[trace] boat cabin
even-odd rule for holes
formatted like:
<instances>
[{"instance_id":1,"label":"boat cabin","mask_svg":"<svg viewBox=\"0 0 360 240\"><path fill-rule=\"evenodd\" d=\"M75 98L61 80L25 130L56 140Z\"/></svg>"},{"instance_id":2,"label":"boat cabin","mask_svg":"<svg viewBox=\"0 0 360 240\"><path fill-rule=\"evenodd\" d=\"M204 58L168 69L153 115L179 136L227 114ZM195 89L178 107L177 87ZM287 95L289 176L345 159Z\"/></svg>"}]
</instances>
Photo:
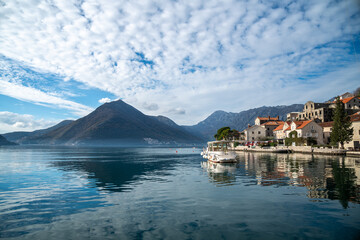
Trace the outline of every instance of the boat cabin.
<instances>
[{"instance_id":1,"label":"boat cabin","mask_svg":"<svg viewBox=\"0 0 360 240\"><path fill-rule=\"evenodd\" d=\"M222 140L223 141L214 141L208 142L208 151L221 151L225 152L229 150L230 147L231 149L230 141L226 141Z\"/></svg>"}]
</instances>

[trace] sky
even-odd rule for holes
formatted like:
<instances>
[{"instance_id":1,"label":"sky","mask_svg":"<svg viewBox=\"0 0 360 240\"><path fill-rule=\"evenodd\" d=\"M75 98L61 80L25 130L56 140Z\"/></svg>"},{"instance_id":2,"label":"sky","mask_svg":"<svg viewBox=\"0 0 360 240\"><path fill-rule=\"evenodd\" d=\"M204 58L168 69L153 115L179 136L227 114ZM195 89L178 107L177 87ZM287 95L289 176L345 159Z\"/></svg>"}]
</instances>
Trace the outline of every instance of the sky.
<instances>
[{"instance_id":1,"label":"sky","mask_svg":"<svg viewBox=\"0 0 360 240\"><path fill-rule=\"evenodd\" d=\"M164 1L144 0L140 1L86 0L28 0L24 1L0 0L0 133L15 131L30 131L51 126L65 119L76 119L86 115L104 103L120 99L149 115L165 115L181 125L194 125L217 110L237 112L262 106L286 105L311 101L322 102L342 93L354 91L360 84L360 0L255 1L215 0Z\"/></svg>"}]
</instances>

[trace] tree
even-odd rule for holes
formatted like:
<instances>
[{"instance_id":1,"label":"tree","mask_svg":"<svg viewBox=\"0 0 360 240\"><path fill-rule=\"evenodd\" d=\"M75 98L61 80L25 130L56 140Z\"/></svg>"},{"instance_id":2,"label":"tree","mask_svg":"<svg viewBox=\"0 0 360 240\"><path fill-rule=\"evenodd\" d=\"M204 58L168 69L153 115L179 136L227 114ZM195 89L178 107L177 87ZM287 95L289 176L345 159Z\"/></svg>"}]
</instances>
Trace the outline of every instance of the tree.
<instances>
[{"instance_id":1,"label":"tree","mask_svg":"<svg viewBox=\"0 0 360 240\"><path fill-rule=\"evenodd\" d=\"M354 92L354 94L356 97L360 97L360 87L358 87Z\"/></svg>"},{"instance_id":2,"label":"tree","mask_svg":"<svg viewBox=\"0 0 360 240\"><path fill-rule=\"evenodd\" d=\"M331 134L330 136L332 144L337 145L339 142L341 146L341 149L344 149L344 143L347 142L351 141L353 136L353 128L351 128L351 123L350 118L347 114L345 110L344 105L341 101L339 97L337 97L336 100L336 105L333 118L334 122Z\"/></svg>"},{"instance_id":3,"label":"tree","mask_svg":"<svg viewBox=\"0 0 360 240\"><path fill-rule=\"evenodd\" d=\"M296 130L294 130L289 133L289 137L285 138L285 145L288 146L292 145L293 143L294 141L295 143L295 145L298 146L303 145L305 143L305 139L301 137L298 137L298 134Z\"/></svg>"},{"instance_id":4,"label":"tree","mask_svg":"<svg viewBox=\"0 0 360 240\"><path fill-rule=\"evenodd\" d=\"M223 127L219 129L218 129L217 133L214 136L216 140L231 139L234 137L236 137L238 138L239 133L235 130L231 130L230 127Z\"/></svg>"}]
</instances>

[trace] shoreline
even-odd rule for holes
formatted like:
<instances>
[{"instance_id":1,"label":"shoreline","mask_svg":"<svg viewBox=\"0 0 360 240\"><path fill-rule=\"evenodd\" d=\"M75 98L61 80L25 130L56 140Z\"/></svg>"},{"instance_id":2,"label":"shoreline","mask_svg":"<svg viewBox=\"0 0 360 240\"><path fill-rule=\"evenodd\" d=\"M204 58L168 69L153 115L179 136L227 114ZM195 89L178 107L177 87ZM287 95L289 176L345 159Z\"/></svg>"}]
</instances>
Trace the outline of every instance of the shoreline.
<instances>
[{"instance_id":1,"label":"shoreline","mask_svg":"<svg viewBox=\"0 0 360 240\"><path fill-rule=\"evenodd\" d=\"M232 149L233 151L238 152L256 152L277 153L282 153L286 154L293 153L312 154L321 155L345 156L359 157L360 159L360 151L350 151L342 149L324 148L314 148L310 146L297 146L281 147L259 148L258 147L252 148L246 147L240 146L242 147L237 147Z\"/></svg>"}]
</instances>

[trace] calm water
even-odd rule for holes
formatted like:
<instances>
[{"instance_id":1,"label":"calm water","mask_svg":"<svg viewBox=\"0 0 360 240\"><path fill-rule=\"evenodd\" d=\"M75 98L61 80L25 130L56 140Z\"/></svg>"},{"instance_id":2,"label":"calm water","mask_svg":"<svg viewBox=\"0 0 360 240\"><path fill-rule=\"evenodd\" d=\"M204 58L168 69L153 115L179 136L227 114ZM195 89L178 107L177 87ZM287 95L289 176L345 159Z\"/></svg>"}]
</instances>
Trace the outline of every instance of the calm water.
<instances>
[{"instance_id":1,"label":"calm water","mask_svg":"<svg viewBox=\"0 0 360 240\"><path fill-rule=\"evenodd\" d=\"M269 239L360 239L360 159L352 158L313 156L309 155L257 154L241 153L238 164L222 165L207 164L200 155L200 149L137 148L44 148L2 147L0 151L0 237L12 239Z\"/></svg>"}]
</instances>

